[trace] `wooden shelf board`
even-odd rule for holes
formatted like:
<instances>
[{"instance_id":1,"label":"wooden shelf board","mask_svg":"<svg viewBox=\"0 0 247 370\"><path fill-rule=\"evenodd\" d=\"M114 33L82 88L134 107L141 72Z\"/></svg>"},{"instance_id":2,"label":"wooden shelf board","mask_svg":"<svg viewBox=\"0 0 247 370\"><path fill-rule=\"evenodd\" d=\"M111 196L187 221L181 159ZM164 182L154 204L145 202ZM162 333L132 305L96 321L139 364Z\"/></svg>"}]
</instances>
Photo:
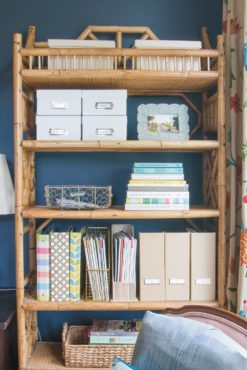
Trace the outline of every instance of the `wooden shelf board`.
<instances>
[{"instance_id":1,"label":"wooden shelf board","mask_svg":"<svg viewBox=\"0 0 247 370\"><path fill-rule=\"evenodd\" d=\"M189 301L169 301L161 302L163 301L151 302L142 302L138 300L134 302L112 302L114 301L105 302L89 301L81 300L77 302L41 302L36 300L33 296L26 293L23 308L28 311L130 311L135 311L156 310L160 311L166 308L174 308L181 307L185 305L191 305L200 304L204 306L218 306L218 303L215 301L195 302Z\"/></svg>"},{"instance_id":2,"label":"wooden shelf board","mask_svg":"<svg viewBox=\"0 0 247 370\"><path fill-rule=\"evenodd\" d=\"M62 370L60 369L67 370L78 370L78 368L65 367L62 357L62 347L60 343L46 342L37 342L35 346L31 357L28 361L27 366L27 370ZM96 370L96 368L84 368L84 370ZM109 370L106 368L102 368L99 370Z\"/></svg>"},{"instance_id":3,"label":"wooden shelf board","mask_svg":"<svg viewBox=\"0 0 247 370\"><path fill-rule=\"evenodd\" d=\"M32 207L28 207L23 209L23 218L30 218L41 219L45 218L58 219L102 219L165 219L194 218L215 218L219 217L220 213L218 209L211 208L203 206L192 206L190 210L179 210L171 211L173 210L163 211L152 211L148 210L142 211L125 211L122 206L116 206L108 209L86 210L71 210L51 209L44 206L36 206Z\"/></svg>"},{"instance_id":4,"label":"wooden shelf board","mask_svg":"<svg viewBox=\"0 0 247 370\"><path fill-rule=\"evenodd\" d=\"M171 151L182 152L201 152L220 148L218 140L196 140L174 141L141 141L137 140L115 141L46 141L24 140L22 145L26 150L36 152L96 152L94 151L103 152L163 152Z\"/></svg>"},{"instance_id":5,"label":"wooden shelf board","mask_svg":"<svg viewBox=\"0 0 247 370\"><path fill-rule=\"evenodd\" d=\"M217 83L218 75L218 71L178 72L165 72L149 71L127 70L101 70L97 71L83 70L39 70L31 69L33 70L24 69L21 73L24 84L29 88L33 89L56 88L81 88L102 89L106 88L113 89L127 89L133 92L138 91L139 95L147 91L154 92L198 92L206 90Z\"/></svg>"}]
</instances>

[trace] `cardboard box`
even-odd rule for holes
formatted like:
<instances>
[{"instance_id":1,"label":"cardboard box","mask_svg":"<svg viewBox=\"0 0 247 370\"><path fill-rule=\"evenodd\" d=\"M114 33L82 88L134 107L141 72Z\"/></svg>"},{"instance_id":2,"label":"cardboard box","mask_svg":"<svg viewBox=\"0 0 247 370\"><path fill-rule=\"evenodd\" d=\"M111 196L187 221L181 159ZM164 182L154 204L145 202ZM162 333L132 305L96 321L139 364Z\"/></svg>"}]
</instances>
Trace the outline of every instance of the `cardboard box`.
<instances>
[{"instance_id":1,"label":"cardboard box","mask_svg":"<svg viewBox=\"0 0 247 370\"><path fill-rule=\"evenodd\" d=\"M64 70L114 70L114 57L108 56L75 56L48 56L48 70L55 70L59 69ZM107 40L85 40L53 39L48 39L48 46L51 48L82 48L80 49L89 48L115 48L116 46L115 41Z\"/></svg>"},{"instance_id":2,"label":"cardboard box","mask_svg":"<svg viewBox=\"0 0 247 370\"><path fill-rule=\"evenodd\" d=\"M206 301L215 300L215 293L216 261L216 237L215 233L191 233L191 301Z\"/></svg>"},{"instance_id":3,"label":"cardboard box","mask_svg":"<svg viewBox=\"0 0 247 370\"><path fill-rule=\"evenodd\" d=\"M36 140L53 140L57 141L64 140L81 140L81 116L36 116Z\"/></svg>"},{"instance_id":4,"label":"cardboard box","mask_svg":"<svg viewBox=\"0 0 247 370\"><path fill-rule=\"evenodd\" d=\"M37 115L42 115L49 116L53 115L58 116L64 115L71 116L80 116L82 111L82 103L81 98L82 100L81 94L82 96L81 90L38 90L36 95L37 99Z\"/></svg>"},{"instance_id":5,"label":"cardboard box","mask_svg":"<svg viewBox=\"0 0 247 370\"><path fill-rule=\"evenodd\" d=\"M127 116L82 116L82 140L127 140Z\"/></svg>"},{"instance_id":6,"label":"cardboard box","mask_svg":"<svg viewBox=\"0 0 247 370\"><path fill-rule=\"evenodd\" d=\"M165 271L166 291L166 300L176 301L177 300L189 300L190 294L190 233L165 233L165 261L166 267Z\"/></svg>"},{"instance_id":7,"label":"cardboard box","mask_svg":"<svg viewBox=\"0 0 247 370\"><path fill-rule=\"evenodd\" d=\"M107 116L111 115L115 116L119 116L121 115L126 116L127 112L127 90L82 90L82 114L88 116Z\"/></svg>"},{"instance_id":8,"label":"cardboard box","mask_svg":"<svg viewBox=\"0 0 247 370\"><path fill-rule=\"evenodd\" d=\"M165 57L147 56L141 56L136 58L136 69L141 70L163 71L172 72L199 71L201 70L201 57L185 57L169 56ZM134 47L138 49L158 49L197 49L197 50L202 48L202 44L200 41L196 41L162 40L135 40Z\"/></svg>"},{"instance_id":9,"label":"cardboard box","mask_svg":"<svg viewBox=\"0 0 247 370\"><path fill-rule=\"evenodd\" d=\"M164 233L139 233L139 249L140 271L140 301L165 301L165 250Z\"/></svg>"}]
</instances>

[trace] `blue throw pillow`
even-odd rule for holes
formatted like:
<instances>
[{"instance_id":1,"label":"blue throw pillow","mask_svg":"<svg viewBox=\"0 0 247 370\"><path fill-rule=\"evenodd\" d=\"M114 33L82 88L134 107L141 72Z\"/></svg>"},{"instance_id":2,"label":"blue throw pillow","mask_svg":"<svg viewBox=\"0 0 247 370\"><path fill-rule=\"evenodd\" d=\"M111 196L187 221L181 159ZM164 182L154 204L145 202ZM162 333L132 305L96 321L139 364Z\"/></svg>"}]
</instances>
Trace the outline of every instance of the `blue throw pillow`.
<instances>
[{"instance_id":1,"label":"blue throw pillow","mask_svg":"<svg viewBox=\"0 0 247 370\"><path fill-rule=\"evenodd\" d=\"M127 363L121 359L117 357L115 357L113 361L113 365L111 369L112 370L127 370L131 369L134 370L138 370L137 368Z\"/></svg>"},{"instance_id":2,"label":"blue throw pillow","mask_svg":"<svg viewBox=\"0 0 247 370\"><path fill-rule=\"evenodd\" d=\"M213 326L182 317L164 315L147 312L144 317L141 328L135 347L132 363L140 370L247 370L247 351L224 333Z\"/></svg>"}]
</instances>

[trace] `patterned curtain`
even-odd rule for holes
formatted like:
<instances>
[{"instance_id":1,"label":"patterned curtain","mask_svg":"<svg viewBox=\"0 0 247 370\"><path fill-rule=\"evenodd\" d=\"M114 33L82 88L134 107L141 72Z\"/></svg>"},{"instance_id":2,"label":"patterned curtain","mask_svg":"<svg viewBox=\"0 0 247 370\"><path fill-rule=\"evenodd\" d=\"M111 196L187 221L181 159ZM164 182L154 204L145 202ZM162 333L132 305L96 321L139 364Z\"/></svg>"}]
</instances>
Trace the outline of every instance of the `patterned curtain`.
<instances>
[{"instance_id":1,"label":"patterned curtain","mask_svg":"<svg viewBox=\"0 0 247 370\"><path fill-rule=\"evenodd\" d=\"M228 306L229 309L235 312L239 312L242 316L247 317L247 128L245 127L247 124L247 72L244 72L243 65L243 46L246 35L247 26L245 30L247 16L246 0L224 0L223 9L223 32L226 38L226 122L227 144L227 246L228 254L227 258L228 262L227 289L226 293Z\"/></svg>"}]
</instances>

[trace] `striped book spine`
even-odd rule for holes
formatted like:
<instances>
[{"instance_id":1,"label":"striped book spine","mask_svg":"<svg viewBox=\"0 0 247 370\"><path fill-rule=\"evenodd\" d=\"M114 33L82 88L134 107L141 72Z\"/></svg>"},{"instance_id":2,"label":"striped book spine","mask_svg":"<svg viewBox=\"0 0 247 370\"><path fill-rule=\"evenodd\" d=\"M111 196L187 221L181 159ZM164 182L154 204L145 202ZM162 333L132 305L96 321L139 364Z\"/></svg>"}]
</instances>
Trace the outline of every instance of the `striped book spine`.
<instances>
[{"instance_id":1,"label":"striped book spine","mask_svg":"<svg viewBox=\"0 0 247 370\"><path fill-rule=\"evenodd\" d=\"M141 186L139 185L147 186L151 185L153 186L158 185L162 186L161 185L165 186L166 185L170 186L171 185L186 185L186 181L184 180L130 180L129 183L129 185L131 185L135 184Z\"/></svg>"},{"instance_id":2,"label":"striped book spine","mask_svg":"<svg viewBox=\"0 0 247 370\"><path fill-rule=\"evenodd\" d=\"M129 185L128 183L127 188L128 192L134 193L137 192L151 192L155 193L160 192L188 192L189 187L187 186L189 185L164 185L166 186L160 185L140 185L140 186L135 184Z\"/></svg>"},{"instance_id":3,"label":"striped book spine","mask_svg":"<svg viewBox=\"0 0 247 370\"><path fill-rule=\"evenodd\" d=\"M126 200L126 204L189 204L189 198L127 198Z\"/></svg>"},{"instance_id":4,"label":"striped book spine","mask_svg":"<svg viewBox=\"0 0 247 370\"><path fill-rule=\"evenodd\" d=\"M49 235L45 234L37 233L36 237L37 243L36 249L37 265L37 301L50 301L50 261L49 262L50 256Z\"/></svg>"},{"instance_id":5,"label":"striped book spine","mask_svg":"<svg viewBox=\"0 0 247 370\"><path fill-rule=\"evenodd\" d=\"M189 204L125 204L125 210L151 210L149 211L154 210L156 211L159 210L169 211L167 210L189 210Z\"/></svg>"},{"instance_id":6,"label":"striped book spine","mask_svg":"<svg viewBox=\"0 0 247 370\"><path fill-rule=\"evenodd\" d=\"M79 301L80 299L80 291L81 285L80 287L81 267L81 243L82 237L80 232L70 232L70 257L69 274L70 272L69 279L69 295L70 301Z\"/></svg>"},{"instance_id":7,"label":"striped book spine","mask_svg":"<svg viewBox=\"0 0 247 370\"><path fill-rule=\"evenodd\" d=\"M163 163L159 163L153 162L155 163L149 162L138 162L134 163L134 168L138 168L136 167L143 168L152 167L173 168L183 168L183 164L181 163Z\"/></svg>"},{"instance_id":8,"label":"striped book spine","mask_svg":"<svg viewBox=\"0 0 247 370\"><path fill-rule=\"evenodd\" d=\"M127 191L127 198L189 198L189 192L187 191L181 191L177 192L175 191L173 192L169 191L171 192L151 191Z\"/></svg>"},{"instance_id":9,"label":"striped book spine","mask_svg":"<svg viewBox=\"0 0 247 370\"><path fill-rule=\"evenodd\" d=\"M133 173L138 174L183 174L183 168L171 168L153 167L134 167L133 169Z\"/></svg>"}]
</instances>

